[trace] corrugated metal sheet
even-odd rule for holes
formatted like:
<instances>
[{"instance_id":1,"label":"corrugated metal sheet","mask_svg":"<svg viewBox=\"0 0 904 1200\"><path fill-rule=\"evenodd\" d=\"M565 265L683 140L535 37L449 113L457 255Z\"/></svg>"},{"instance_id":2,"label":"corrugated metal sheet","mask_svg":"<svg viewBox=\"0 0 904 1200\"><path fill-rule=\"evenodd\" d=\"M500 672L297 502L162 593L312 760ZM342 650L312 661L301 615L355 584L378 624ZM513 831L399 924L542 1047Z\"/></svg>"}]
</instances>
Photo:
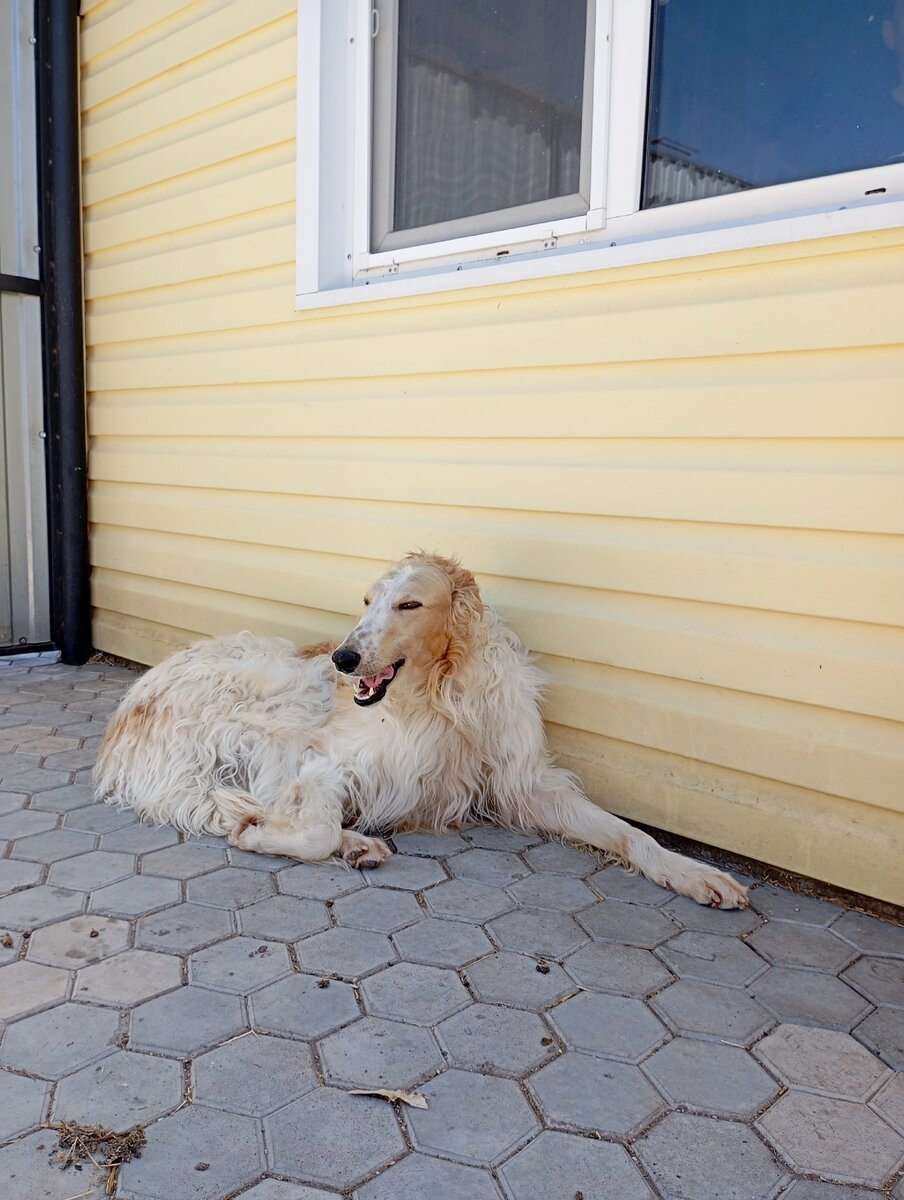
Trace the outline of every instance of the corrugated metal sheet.
<instances>
[{"instance_id":1,"label":"corrugated metal sheet","mask_svg":"<svg viewBox=\"0 0 904 1200\"><path fill-rule=\"evenodd\" d=\"M601 802L624 814L897 902L904 902L904 736L904 568L902 462L904 234L890 232L424 299L294 314L294 5L291 0L140 4L136 0L83 3L85 179L95 635L101 649L150 662L194 636L245 627L311 641L345 631L364 587L388 562L415 545L460 554L543 661L554 681L548 708L555 744Z\"/></svg>"}]
</instances>

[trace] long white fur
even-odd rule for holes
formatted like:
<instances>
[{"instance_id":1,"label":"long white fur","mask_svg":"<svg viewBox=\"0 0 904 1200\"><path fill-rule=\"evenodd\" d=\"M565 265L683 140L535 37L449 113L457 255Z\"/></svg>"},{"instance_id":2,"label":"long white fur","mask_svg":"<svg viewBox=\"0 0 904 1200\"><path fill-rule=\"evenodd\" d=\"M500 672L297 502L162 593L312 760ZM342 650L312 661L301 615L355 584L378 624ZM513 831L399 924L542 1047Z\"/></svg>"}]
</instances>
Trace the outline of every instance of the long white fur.
<instances>
[{"instance_id":1,"label":"long white fur","mask_svg":"<svg viewBox=\"0 0 904 1200\"><path fill-rule=\"evenodd\" d=\"M481 601L472 577L452 561L417 554L395 567L373 586L371 607L343 644L362 654L359 675L373 675L402 656L407 660L382 701L367 708L350 704L351 683L339 677L326 653L304 658L290 642L246 633L199 642L149 671L133 685L111 722L94 774L99 795L154 822L172 824L187 832L225 834L240 847L316 861L340 852L357 865L376 865L390 855L387 846L367 833L398 827L443 830L481 818L514 827L540 829L601 850L656 882L702 902L728 908L746 905L746 890L726 874L661 848L652 838L589 802L573 774L552 764L541 716L544 678L517 637ZM424 612L400 613L399 597L424 596Z\"/></svg>"}]
</instances>

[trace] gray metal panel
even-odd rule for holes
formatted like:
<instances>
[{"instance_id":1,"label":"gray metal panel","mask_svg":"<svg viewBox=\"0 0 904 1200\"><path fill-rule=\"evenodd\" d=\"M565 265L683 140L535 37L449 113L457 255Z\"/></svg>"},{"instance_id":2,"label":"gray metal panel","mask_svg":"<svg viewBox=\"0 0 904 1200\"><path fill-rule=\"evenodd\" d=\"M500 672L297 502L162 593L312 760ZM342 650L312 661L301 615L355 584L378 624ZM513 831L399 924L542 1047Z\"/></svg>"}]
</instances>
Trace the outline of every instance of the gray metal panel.
<instances>
[{"instance_id":1,"label":"gray metal panel","mask_svg":"<svg viewBox=\"0 0 904 1200\"><path fill-rule=\"evenodd\" d=\"M35 63L33 38L34 34L34 0L0 0L0 272L37 279L40 271L37 194Z\"/></svg>"}]
</instances>

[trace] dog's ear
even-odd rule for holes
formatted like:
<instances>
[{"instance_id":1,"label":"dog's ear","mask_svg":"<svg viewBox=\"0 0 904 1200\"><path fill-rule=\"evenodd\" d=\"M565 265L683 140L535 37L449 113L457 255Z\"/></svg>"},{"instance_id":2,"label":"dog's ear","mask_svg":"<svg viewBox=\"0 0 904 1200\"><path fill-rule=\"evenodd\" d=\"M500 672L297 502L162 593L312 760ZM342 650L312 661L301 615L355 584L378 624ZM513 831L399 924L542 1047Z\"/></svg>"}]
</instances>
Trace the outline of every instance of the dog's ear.
<instances>
[{"instance_id":1,"label":"dog's ear","mask_svg":"<svg viewBox=\"0 0 904 1200\"><path fill-rule=\"evenodd\" d=\"M480 620L484 608L476 581L471 573L456 563L450 563L450 579L452 586L451 608L453 625L456 631L465 632L468 626Z\"/></svg>"}]
</instances>

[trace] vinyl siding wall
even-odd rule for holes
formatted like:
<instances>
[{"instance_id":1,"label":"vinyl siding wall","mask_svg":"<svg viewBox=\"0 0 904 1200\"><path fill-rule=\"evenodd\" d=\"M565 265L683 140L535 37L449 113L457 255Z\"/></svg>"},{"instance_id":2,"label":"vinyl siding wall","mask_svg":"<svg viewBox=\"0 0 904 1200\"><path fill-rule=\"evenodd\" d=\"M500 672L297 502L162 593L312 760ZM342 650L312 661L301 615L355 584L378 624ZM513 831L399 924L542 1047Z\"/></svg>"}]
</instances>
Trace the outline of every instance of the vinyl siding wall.
<instances>
[{"instance_id":1,"label":"vinyl siding wall","mask_svg":"<svg viewBox=\"0 0 904 1200\"><path fill-rule=\"evenodd\" d=\"M904 588L902 452L904 409L904 232L870 234L414 300L294 313L294 1L82 0L83 140L95 645L149 664L196 636L244 628L310 641L343 634L355 618L364 586L392 560L418 545L460 555L553 677L547 710L554 745L599 802L625 815L888 900L904 903Z\"/></svg>"}]
</instances>

